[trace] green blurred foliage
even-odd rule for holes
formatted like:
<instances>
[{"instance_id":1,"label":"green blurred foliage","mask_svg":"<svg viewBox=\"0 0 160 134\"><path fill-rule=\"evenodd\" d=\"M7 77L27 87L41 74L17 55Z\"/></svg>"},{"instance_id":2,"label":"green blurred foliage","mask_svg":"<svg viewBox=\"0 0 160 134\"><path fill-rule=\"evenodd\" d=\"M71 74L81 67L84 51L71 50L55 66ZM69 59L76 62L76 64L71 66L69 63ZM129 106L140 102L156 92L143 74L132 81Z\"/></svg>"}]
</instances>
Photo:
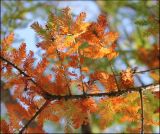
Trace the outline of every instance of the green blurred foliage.
<instances>
[{"instance_id":1,"label":"green blurred foliage","mask_svg":"<svg viewBox=\"0 0 160 134\"><path fill-rule=\"evenodd\" d=\"M51 1L45 2L39 2L32 0L25 1L21 0L13 1L15 0L2 0L1 3L1 36L3 37L7 35L8 33L12 32L16 29L19 28L25 28L28 24L30 22L34 20L37 16L43 19L44 18L46 18L49 13L50 12L55 8L53 4L51 4Z\"/></svg>"},{"instance_id":2,"label":"green blurred foliage","mask_svg":"<svg viewBox=\"0 0 160 134\"><path fill-rule=\"evenodd\" d=\"M152 46L156 44L159 45L159 1L153 0L132 0L134 1L126 0L115 0L111 1L109 0L103 1L99 1L97 0L97 4L98 4L102 12L102 13L107 14L108 22L109 20L109 25L111 30L118 31L120 35L119 42L117 42L117 44L118 50L122 59L126 65L127 66L132 66L129 62L134 59L136 65L140 66L144 66L143 61L140 61L138 57L138 52L140 48L152 48Z\"/></svg>"}]
</instances>

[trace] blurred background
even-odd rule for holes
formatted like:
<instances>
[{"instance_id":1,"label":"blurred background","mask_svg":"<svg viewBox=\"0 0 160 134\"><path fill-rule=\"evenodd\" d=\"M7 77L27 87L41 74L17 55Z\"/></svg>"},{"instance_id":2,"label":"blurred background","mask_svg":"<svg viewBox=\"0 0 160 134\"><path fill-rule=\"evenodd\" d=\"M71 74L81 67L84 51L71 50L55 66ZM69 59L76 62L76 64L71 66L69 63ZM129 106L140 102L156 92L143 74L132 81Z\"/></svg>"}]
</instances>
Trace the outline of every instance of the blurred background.
<instances>
[{"instance_id":1,"label":"blurred background","mask_svg":"<svg viewBox=\"0 0 160 134\"><path fill-rule=\"evenodd\" d=\"M27 53L30 50L34 51L38 62L41 57L41 53L42 53L40 48L36 48L36 44L41 40L36 34L30 27L33 22L37 21L44 26L47 20L49 12L56 12L56 11L66 7L70 7L74 17L76 16L81 12L86 12L87 14L86 21L96 21L98 16L102 13L106 15L110 31L114 31L118 32L120 36L117 42L117 51L119 52L119 56L114 60L112 62L114 69L117 73L121 70L128 68L126 67L136 68L137 71L155 68L159 67L159 13L159 0L112 0L82 1L42 1L44 0L39 1L29 0L30 1L22 0L1 0L1 39L2 39L11 32L15 33L14 47L18 47L22 42L26 42L27 46ZM138 86L145 84L149 84L159 80L159 72L153 71L151 72L147 72L142 74L138 74L135 78L135 85ZM105 129L101 130L97 124L95 119L93 119L92 128L93 132L114 132L126 132L127 125L131 124L117 124L114 122ZM94 67L89 60L85 63L93 69L105 70L109 70L108 63L103 59L93 61L95 62ZM47 132L63 132L63 127L50 121L46 121L43 129ZM1 117L5 118L6 114L5 105L4 107L3 97L2 97L1 109L2 107ZM148 126L152 132L159 132L158 127L152 126Z\"/></svg>"}]
</instances>

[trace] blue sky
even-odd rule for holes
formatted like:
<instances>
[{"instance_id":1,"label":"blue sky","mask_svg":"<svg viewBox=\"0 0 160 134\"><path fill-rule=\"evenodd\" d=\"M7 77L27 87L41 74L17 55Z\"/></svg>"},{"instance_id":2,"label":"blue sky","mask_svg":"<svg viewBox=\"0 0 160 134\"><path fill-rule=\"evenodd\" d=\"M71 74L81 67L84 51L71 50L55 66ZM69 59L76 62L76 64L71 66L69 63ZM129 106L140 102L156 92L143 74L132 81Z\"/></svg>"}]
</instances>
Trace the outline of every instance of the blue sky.
<instances>
[{"instance_id":1,"label":"blue sky","mask_svg":"<svg viewBox=\"0 0 160 134\"><path fill-rule=\"evenodd\" d=\"M21 29L17 29L14 31L16 35L16 38L20 38L24 42L27 44L27 51L28 53L30 49L31 50L35 52L35 57L39 59L40 58L39 53L40 52L38 48L36 46L37 40L35 39L39 38L36 34L33 29L32 30L30 26L33 22L37 21L40 24L44 26L47 20L47 18L46 16L46 20L41 20L43 19L37 16L37 18L33 18L33 16L29 13L25 16L29 19L32 20L28 25L26 28ZM97 5L94 1L63 1L59 1L57 6L60 8L70 7L72 12L76 15L77 15L81 12L86 12L87 14L86 21L96 21L97 18L100 13L99 7ZM21 44L18 42L19 43L14 43L14 46L17 47Z\"/></svg>"}]
</instances>

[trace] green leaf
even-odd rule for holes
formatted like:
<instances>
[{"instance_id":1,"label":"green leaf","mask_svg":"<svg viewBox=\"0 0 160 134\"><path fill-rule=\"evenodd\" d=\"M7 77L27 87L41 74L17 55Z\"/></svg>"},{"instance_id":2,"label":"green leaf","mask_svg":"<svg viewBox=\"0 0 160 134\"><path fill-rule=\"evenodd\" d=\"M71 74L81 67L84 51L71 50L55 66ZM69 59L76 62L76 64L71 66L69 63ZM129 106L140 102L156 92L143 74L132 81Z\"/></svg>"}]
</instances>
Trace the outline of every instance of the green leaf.
<instances>
[{"instance_id":1,"label":"green leaf","mask_svg":"<svg viewBox=\"0 0 160 134\"><path fill-rule=\"evenodd\" d=\"M79 49L83 49L88 47L90 45L86 42L82 44L79 48Z\"/></svg>"}]
</instances>

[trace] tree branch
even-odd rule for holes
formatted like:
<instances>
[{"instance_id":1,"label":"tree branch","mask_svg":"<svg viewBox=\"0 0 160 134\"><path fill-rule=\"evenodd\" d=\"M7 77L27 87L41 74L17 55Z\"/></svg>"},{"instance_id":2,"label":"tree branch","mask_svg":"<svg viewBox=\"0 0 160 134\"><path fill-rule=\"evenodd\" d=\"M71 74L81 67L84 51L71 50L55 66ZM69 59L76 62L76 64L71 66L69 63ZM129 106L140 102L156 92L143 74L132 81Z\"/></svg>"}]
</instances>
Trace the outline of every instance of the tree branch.
<instances>
[{"instance_id":1,"label":"tree branch","mask_svg":"<svg viewBox=\"0 0 160 134\"><path fill-rule=\"evenodd\" d=\"M51 101L46 101L42 106L34 115L26 124L19 132L19 134L22 134L24 131L35 118L41 113L50 102Z\"/></svg>"},{"instance_id":2,"label":"tree branch","mask_svg":"<svg viewBox=\"0 0 160 134\"><path fill-rule=\"evenodd\" d=\"M123 89L119 91L115 91L107 92L99 93L89 94L85 94L85 97L83 94L77 95L70 95L72 96L68 95L63 96L59 95L55 95L49 94L47 97L48 99L53 100L58 100L65 99L63 100L74 99L84 99L90 97L106 97L104 96L112 97L116 97L122 95L126 93L129 93L133 91L137 91L138 92L139 90L143 90L143 89L147 88L151 89L156 86L160 84L157 83L153 83L143 86L135 87L126 89L126 90Z\"/></svg>"},{"instance_id":3,"label":"tree branch","mask_svg":"<svg viewBox=\"0 0 160 134\"><path fill-rule=\"evenodd\" d=\"M135 74L148 72L158 70L160 69L158 66L157 68L153 68L141 71L138 71L134 72Z\"/></svg>"},{"instance_id":4,"label":"tree branch","mask_svg":"<svg viewBox=\"0 0 160 134\"><path fill-rule=\"evenodd\" d=\"M85 97L82 93L82 95L67 95L63 96L59 95L55 95L49 94L49 93L45 91L41 88L43 92L43 97L47 100L53 100L68 99L82 99L88 97L101 97L108 96L110 97L119 96L125 93L133 91L138 91L143 88L147 88L148 87L157 85L159 83L154 83L156 84L150 84L138 87L129 88L125 90L123 89L119 91L116 91L107 93L103 93L89 94L85 94ZM12 63L6 59L0 56L0 59L6 62L11 65L15 68L22 74L27 77L31 77L28 75ZM28 79L31 81L37 86L39 87L39 85L32 79ZM140 73L140 72L141 71L137 72ZM150 71L149 69L148 71ZM142 72L144 72L143 70Z\"/></svg>"},{"instance_id":5,"label":"tree branch","mask_svg":"<svg viewBox=\"0 0 160 134\"><path fill-rule=\"evenodd\" d=\"M0 59L6 62L10 65L12 66L20 72L20 74L22 74L27 77L31 77L24 72L18 67L14 64L5 58L1 56L0 55ZM31 80L33 83L35 82Z\"/></svg>"},{"instance_id":6,"label":"tree branch","mask_svg":"<svg viewBox=\"0 0 160 134\"><path fill-rule=\"evenodd\" d=\"M132 73L135 74L133 75L138 74L144 73L152 71L160 70L160 68L158 66L157 68L153 68L145 70L140 71L136 71ZM121 76L119 74L115 74L115 76Z\"/></svg>"},{"instance_id":7,"label":"tree branch","mask_svg":"<svg viewBox=\"0 0 160 134\"><path fill-rule=\"evenodd\" d=\"M24 75L26 77L31 78L27 80L29 80L34 84L41 89L41 93L40 94L46 99L47 99L47 95L50 93L47 92L41 87L37 84L37 82L32 79L31 76L30 76L27 74L14 64L5 58L1 56L0 55L0 59L6 62L10 65L12 66L20 72L20 74Z\"/></svg>"}]
</instances>

